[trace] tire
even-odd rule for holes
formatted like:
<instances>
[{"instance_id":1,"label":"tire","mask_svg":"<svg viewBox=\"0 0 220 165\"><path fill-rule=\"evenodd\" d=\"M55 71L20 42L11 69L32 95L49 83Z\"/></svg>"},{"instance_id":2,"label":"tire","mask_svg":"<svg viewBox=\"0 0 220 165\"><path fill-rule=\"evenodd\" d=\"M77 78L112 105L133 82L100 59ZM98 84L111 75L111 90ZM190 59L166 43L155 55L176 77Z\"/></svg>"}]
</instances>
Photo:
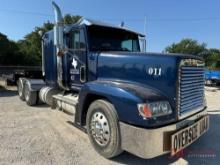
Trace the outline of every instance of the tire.
<instances>
[{"instance_id":1,"label":"tire","mask_svg":"<svg viewBox=\"0 0 220 165\"><path fill-rule=\"evenodd\" d=\"M37 92L35 91L31 91L31 90L28 84L26 83L25 82L24 93L24 94L27 105L32 106L37 104Z\"/></svg>"},{"instance_id":2,"label":"tire","mask_svg":"<svg viewBox=\"0 0 220 165\"><path fill-rule=\"evenodd\" d=\"M17 89L19 97L22 101L25 101L24 90L24 84L21 79L18 79L17 82Z\"/></svg>"},{"instance_id":3,"label":"tire","mask_svg":"<svg viewBox=\"0 0 220 165\"><path fill-rule=\"evenodd\" d=\"M113 105L107 101L103 100L97 100L92 103L89 107L87 114L86 121L87 131L90 141L95 149L98 153L106 158L111 158L116 156L122 153L121 144L121 138L119 128L119 124L117 114L115 109Z\"/></svg>"}]
</instances>

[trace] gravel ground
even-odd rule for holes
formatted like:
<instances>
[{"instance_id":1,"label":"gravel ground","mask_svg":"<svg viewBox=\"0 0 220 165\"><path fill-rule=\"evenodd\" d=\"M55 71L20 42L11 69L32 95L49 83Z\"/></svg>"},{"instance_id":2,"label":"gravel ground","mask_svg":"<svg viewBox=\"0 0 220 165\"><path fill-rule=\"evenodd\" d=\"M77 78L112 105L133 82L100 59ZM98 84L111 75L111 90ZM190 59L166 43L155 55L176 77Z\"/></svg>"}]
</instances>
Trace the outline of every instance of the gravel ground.
<instances>
[{"instance_id":1,"label":"gravel ground","mask_svg":"<svg viewBox=\"0 0 220 165\"><path fill-rule=\"evenodd\" d=\"M44 165L51 164L59 165L78 164L140 164L168 164L173 163L179 164L183 163L196 164L219 164L220 160L220 142L219 144L220 134L219 128L220 122L220 90L216 88L207 88L206 90L207 102L209 107L211 123L210 130L192 145L185 150L181 155L183 159L178 157L170 158L168 154L149 160L145 160L125 152L121 155L113 159L109 160L102 157L95 152L89 142L87 135L72 125L73 117L62 112L51 109L45 105L34 107L27 106L25 102L20 101L15 90L11 89L6 90L0 87L0 165L15 164L19 165L28 164Z\"/></svg>"}]
</instances>

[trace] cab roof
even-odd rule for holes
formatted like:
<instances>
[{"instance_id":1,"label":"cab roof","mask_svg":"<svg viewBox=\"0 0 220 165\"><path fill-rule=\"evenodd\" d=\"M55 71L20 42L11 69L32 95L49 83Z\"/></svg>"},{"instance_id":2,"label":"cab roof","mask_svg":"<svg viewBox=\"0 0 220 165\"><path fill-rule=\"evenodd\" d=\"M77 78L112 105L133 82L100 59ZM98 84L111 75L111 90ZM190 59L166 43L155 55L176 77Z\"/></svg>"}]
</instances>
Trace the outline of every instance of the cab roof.
<instances>
[{"instance_id":1,"label":"cab roof","mask_svg":"<svg viewBox=\"0 0 220 165\"><path fill-rule=\"evenodd\" d=\"M145 35L135 31L131 30L127 28L118 26L103 22L95 20L85 18L81 18L78 22L74 24L69 26L66 30L66 31L70 31L72 28L72 27L84 25L87 26L91 26L93 25L106 27L119 29L129 32L134 33L140 36L141 37L145 37Z\"/></svg>"}]
</instances>

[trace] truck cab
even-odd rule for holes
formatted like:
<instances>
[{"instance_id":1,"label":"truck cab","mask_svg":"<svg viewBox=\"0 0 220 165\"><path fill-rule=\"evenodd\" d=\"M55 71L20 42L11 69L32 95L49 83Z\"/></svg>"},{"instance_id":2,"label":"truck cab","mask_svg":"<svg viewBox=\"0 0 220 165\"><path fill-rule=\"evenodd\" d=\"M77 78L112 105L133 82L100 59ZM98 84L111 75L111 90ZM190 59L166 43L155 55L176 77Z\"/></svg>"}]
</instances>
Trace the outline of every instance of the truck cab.
<instances>
[{"instance_id":1,"label":"truck cab","mask_svg":"<svg viewBox=\"0 0 220 165\"><path fill-rule=\"evenodd\" d=\"M97 79L96 62L101 52L135 52L137 53L143 51L144 48L140 48L140 44L144 45L143 40L144 35L135 32L127 29L93 20L89 19L81 19L75 24L64 28L65 45L63 46L67 49L61 54L63 55L62 60L63 66L62 64L63 74L62 73L63 80L63 84L66 88L71 89L80 89L85 82L92 81ZM53 52L54 48L50 41L53 37L53 31L50 31L43 35L43 46L46 53L48 51ZM51 72L51 65L48 66L49 68L44 64L46 69L45 68L46 75L52 82L56 82L57 77L55 72ZM56 58L49 56L44 55L44 60L46 64L51 63L56 64ZM56 65L54 65L54 70L56 70Z\"/></svg>"},{"instance_id":2,"label":"truck cab","mask_svg":"<svg viewBox=\"0 0 220 165\"><path fill-rule=\"evenodd\" d=\"M68 26L63 26L61 13L59 7L53 2L56 19L54 30L45 33L42 38L42 45L43 71L44 79L40 82L27 79L21 80L24 87L24 93L26 100L29 105L35 105L39 94L40 100L54 108L70 111L74 114L74 119L75 126L87 132L91 143L97 152L106 158L110 158L118 155L124 150L143 158L152 158L169 152L174 155L196 140L209 129L209 119L206 110L206 105L204 91L204 61L199 57L191 55L156 53L143 52L141 46L146 44L141 42L144 35L126 28L112 25L89 19L81 19L75 24Z\"/></svg>"}]
</instances>

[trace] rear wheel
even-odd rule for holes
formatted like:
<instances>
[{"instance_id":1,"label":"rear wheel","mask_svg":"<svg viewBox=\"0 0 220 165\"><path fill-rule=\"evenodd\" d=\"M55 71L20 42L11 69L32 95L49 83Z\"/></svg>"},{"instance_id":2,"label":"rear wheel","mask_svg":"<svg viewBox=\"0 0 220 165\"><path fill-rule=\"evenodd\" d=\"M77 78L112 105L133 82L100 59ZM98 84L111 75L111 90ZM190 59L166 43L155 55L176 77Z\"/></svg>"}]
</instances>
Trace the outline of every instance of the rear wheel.
<instances>
[{"instance_id":1,"label":"rear wheel","mask_svg":"<svg viewBox=\"0 0 220 165\"><path fill-rule=\"evenodd\" d=\"M87 126L87 131L90 141L97 152L106 158L110 158L114 157L118 155L122 152L121 145L121 139L120 135L118 118L115 109L113 105L107 101L103 100L97 100L90 105L88 110L86 122Z\"/></svg>"},{"instance_id":2,"label":"rear wheel","mask_svg":"<svg viewBox=\"0 0 220 165\"><path fill-rule=\"evenodd\" d=\"M24 85L21 79L18 79L17 82L17 88L19 96L19 98L23 101L25 101L24 90Z\"/></svg>"},{"instance_id":3,"label":"rear wheel","mask_svg":"<svg viewBox=\"0 0 220 165\"><path fill-rule=\"evenodd\" d=\"M29 106L31 106L36 105L37 101L37 92L35 91L31 91L31 90L28 84L26 82L24 89L24 94L26 102Z\"/></svg>"}]
</instances>

